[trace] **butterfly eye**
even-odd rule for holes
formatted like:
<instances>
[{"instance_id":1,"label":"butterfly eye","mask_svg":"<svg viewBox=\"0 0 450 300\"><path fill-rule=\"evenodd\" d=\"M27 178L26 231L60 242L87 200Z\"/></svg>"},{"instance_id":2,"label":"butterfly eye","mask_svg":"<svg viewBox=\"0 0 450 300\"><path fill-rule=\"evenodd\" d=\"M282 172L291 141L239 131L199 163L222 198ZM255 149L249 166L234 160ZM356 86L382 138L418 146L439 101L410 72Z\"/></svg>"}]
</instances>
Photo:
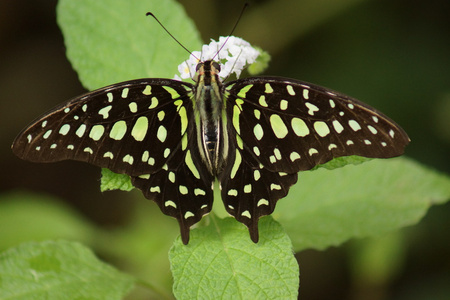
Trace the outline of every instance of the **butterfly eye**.
<instances>
[{"instance_id":1,"label":"butterfly eye","mask_svg":"<svg viewBox=\"0 0 450 300\"><path fill-rule=\"evenodd\" d=\"M220 64L216 62L212 62L212 67L217 70L217 72L218 74L221 70Z\"/></svg>"},{"instance_id":2,"label":"butterfly eye","mask_svg":"<svg viewBox=\"0 0 450 300\"><path fill-rule=\"evenodd\" d=\"M199 71L201 67L202 68L204 65L204 63L198 63L196 67L196 71Z\"/></svg>"}]
</instances>

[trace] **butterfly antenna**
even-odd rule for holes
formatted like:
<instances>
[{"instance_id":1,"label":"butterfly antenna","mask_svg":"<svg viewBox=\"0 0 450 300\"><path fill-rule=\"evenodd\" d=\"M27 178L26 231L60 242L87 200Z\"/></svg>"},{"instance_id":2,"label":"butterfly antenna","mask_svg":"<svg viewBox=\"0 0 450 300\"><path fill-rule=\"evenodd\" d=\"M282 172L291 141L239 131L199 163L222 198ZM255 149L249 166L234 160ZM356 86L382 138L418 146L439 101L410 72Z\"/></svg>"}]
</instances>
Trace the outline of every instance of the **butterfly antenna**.
<instances>
[{"instance_id":1,"label":"butterfly antenna","mask_svg":"<svg viewBox=\"0 0 450 300\"><path fill-rule=\"evenodd\" d=\"M170 33L166 28L153 13L147 11L146 16L152 16L159 24L167 33L171 38L175 41L185 50L191 55L197 59L199 59L189 50Z\"/></svg>"},{"instance_id":2,"label":"butterfly antenna","mask_svg":"<svg viewBox=\"0 0 450 300\"><path fill-rule=\"evenodd\" d=\"M237 20L234 25L230 33L227 37L223 44L222 45L212 59L214 59L219 53L223 48L229 39L230 37L234 32L245 10L249 5L249 3L245 3L239 15Z\"/></svg>"}]
</instances>

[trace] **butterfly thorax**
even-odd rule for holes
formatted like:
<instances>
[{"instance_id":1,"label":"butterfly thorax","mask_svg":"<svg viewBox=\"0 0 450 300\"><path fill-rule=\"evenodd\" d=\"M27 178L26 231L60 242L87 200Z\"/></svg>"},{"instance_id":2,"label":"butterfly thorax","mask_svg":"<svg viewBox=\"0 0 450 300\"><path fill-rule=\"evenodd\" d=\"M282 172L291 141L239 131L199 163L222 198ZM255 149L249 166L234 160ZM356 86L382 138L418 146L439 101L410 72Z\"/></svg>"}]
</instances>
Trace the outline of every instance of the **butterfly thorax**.
<instances>
[{"instance_id":1,"label":"butterfly thorax","mask_svg":"<svg viewBox=\"0 0 450 300\"><path fill-rule=\"evenodd\" d=\"M223 162L225 161L227 152L226 148L228 144L228 137L226 133L226 127L223 121L223 107L222 84L218 75L220 71L220 67L218 63L210 60L197 64L197 84L195 98L196 117L198 144L201 156L211 174L215 175L219 174L223 166Z\"/></svg>"}]
</instances>

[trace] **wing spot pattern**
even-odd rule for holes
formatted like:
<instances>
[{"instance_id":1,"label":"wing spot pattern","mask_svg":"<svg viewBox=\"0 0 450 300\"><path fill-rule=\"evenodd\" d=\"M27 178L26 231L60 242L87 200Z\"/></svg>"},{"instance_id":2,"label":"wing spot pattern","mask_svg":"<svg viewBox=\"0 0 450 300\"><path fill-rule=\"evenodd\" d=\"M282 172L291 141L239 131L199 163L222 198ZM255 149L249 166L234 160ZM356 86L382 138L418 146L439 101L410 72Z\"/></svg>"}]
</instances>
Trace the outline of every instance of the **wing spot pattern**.
<instances>
[{"instance_id":1,"label":"wing spot pattern","mask_svg":"<svg viewBox=\"0 0 450 300\"><path fill-rule=\"evenodd\" d=\"M300 154L294 151L295 152L291 152L290 156L290 160L293 162L296 160L301 158Z\"/></svg>"},{"instance_id":2,"label":"wing spot pattern","mask_svg":"<svg viewBox=\"0 0 450 300\"><path fill-rule=\"evenodd\" d=\"M314 116L314 113L320 110L319 109L319 108L313 104L308 102L305 102L305 105L308 109L308 114L312 116Z\"/></svg>"},{"instance_id":3,"label":"wing spot pattern","mask_svg":"<svg viewBox=\"0 0 450 300\"><path fill-rule=\"evenodd\" d=\"M329 99L329 103L331 108L335 108L336 104L335 106L335 102L331 99Z\"/></svg>"},{"instance_id":4,"label":"wing spot pattern","mask_svg":"<svg viewBox=\"0 0 450 300\"><path fill-rule=\"evenodd\" d=\"M257 181L261 178L261 175L259 170L254 170L253 176L254 174L254 180Z\"/></svg>"},{"instance_id":5,"label":"wing spot pattern","mask_svg":"<svg viewBox=\"0 0 450 300\"><path fill-rule=\"evenodd\" d=\"M86 129L87 128L85 124L81 124L77 130L75 134L79 137L81 137L79 138L83 137L84 133L85 133Z\"/></svg>"},{"instance_id":6,"label":"wing spot pattern","mask_svg":"<svg viewBox=\"0 0 450 300\"><path fill-rule=\"evenodd\" d=\"M109 152L104 153L103 157L106 158L110 158L111 160L114 159L114 156L112 152L108 151Z\"/></svg>"},{"instance_id":7,"label":"wing spot pattern","mask_svg":"<svg viewBox=\"0 0 450 300\"><path fill-rule=\"evenodd\" d=\"M105 129L103 125L101 125L97 124L99 125L94 125L91 129L90 134L89 132L89 137L95 141L99 141L103 135L105 131Z\"/></svg>"},{"instance_id":8,"label":"wing spot pattern","mask_svg":"<svg viewBox=\"0 0 450 300\"><path fill-rule=\"evenodd\" d=\"M275 162L276 164L276 160L277 161L275 156L273 155L272 154L269 158L270 163L274 164Z\"/></svg>"},{"instance_id":9,"label":"wing spot pattern","mask_svg":"<svg viewBox=\"0 0 450 300\"><path fill-rule=\"evenodd\" d=\"M143 94L148 96L149 95L151 94L151 87L150 85L146 85L145 89L142 91Z\"/></svg>"},{"instance_id":10,"label":"wing spot pattern","mask_svg":"<svg viewBox=\"0 0 450 300\"><path fill-rule=\"evenodd\" d=\"M276 114L272 114L270 117L270 123L273 131L275 135L278 139L282 139L286 137L288 133L288 129L283 121L280 116Z\"/></svg>"},{"instance_id":11,"label":"wing spot pattern","mask_svg":"<svg viewBox=\"0 0 450 300\"><path fill-rule=\"evenodd\" d=\"M255 108L254 113L255 116L259 121L261 114L260 110L256 109Z\"/></svg>"},{"instance_id":12,"label":"wing spot pattern","mask_svg":"<svg viewBox=\"0 0 450 300\"><path fill-rule=\"evenodd\" d=\"M357 132L355 131L361 130L361 127L357 121L353 120L349 120L348 122L349 126L353 129L353 131Z\"/></svg>"},{"instance_id":13,"label":"wing spot pattern","mask_svg":"<svg viewBox=\"0 0 450 300\"><path fill-rule=\"evenodd\" d=\"M127 98L128 96L129 88L125 88L122 90L121 97L123 98Z\"/></svg>"},{"instance_id":14,"label":"wing spot pattern","mask_svg":"<svg viewBox=\"0 0 450 300\"><path fill-rule=\"evenodd\" d=\"M116 140L123 140L121 139L125 136L127 129L127 125L125 121L121 120L116 122L115 122L109 134L110 138Z\"/></svg>"},{"instance_id":15,"label":"wing spot pattern","mask_svg":"<svg viewBox=\"0 0 450 300\"><path fill-rule=\"evenodd\" d=\"M158 100L156 97L152 97L151 99L151 103L149 107L148 108L148 109L152 109L158 106L159 101Z\"/></svg>"},{"instance_id":16,"label":"wing spot pattern","mask_svg":"<svg viewBox=\"0 0 450 300\"><path fill-rule=\"evenodd\" d=\"M113 100L113 94L110 92L108 92L107 95L107 100L110 104Z\"/></svg>"},{"instance_id":17,"label":"wing spot pattern","mask_svg":"<svg viewBox=\"0 0 450 300\"><path fill-rule=\"evenodd\" d=\"M389 132L390 137L393 138L394 138L395 133L394 132L391 128L391 130Z\"/></svg>"},{"instance_id":18,"label":"wing spot pattern","mask_svg":"<svg viewBox=\"0 0 450 300\"><path fill-rule=\"evenodd\" d=\"M170 200L166 200L165 203L165 207L169 207L170 206L176 209L177 207L176 203Z\"/></svg>"},{"instance_id":19,"label":"wing spot pattern","mask_svg":"<svg viewBox=\"0 0 450 300\"><path fill-rule=\"evenodd\" d=\"M206 195L206 193L203 189L197 188L195 188L194 191L194 195L197 196L202 195Z\"/></svg>"},{"instance_id":20,"label":"wing spot pattern","mask_svg":"<svg viewBox=\"0 0 450 300\"><path fill-rule=\"evenodd\" d=\"M293 96L297 95L296 94L292 86L293 85L287 85L286 88L289 95Z\"/></svg>"},{"instance_id":21,"label":"wing spot pattern","mask_svg":"<svg viewBox=\"0 0 450 300\"><path fill-rule=\"evenodd\" d=\"M273 93L273 89L271 85L268 83L266 83L265 86L265 91L263 91L267 94Z\"/></svg>"},{"instance_id":22,"label":"wing spot pattern","mask_svg":"<svg viewBox=\"0 0 450 300\"><path fill-rule=\"evenodd\" d=\"M257 204L257 207L259 207L263 205L269 206L267 205L269 205L269 201L265 199L260 199Z\"/></svg>"},{"instance_id":23,"label":"wing spot pattern","mask_svg":"<svg viewBox=\"0 0 450 300\"><path fill-rule=\"evenodd\" d=\"M301 119L299 118L293 117L291 121L291 125L293 130L296 135L300 137L304 137L310 133L309 129L305 122Z\"/></svg>"},{"instance_id":24,"label":"wing spot pattern","mask_svg":"<svg viewBox=\"0 0 450 300\"><path fill-rule=\"evenodd\" d=\"M167 158L170 154L171 150L168 148L165 149L163 154L164 158Z\"/></svg>"},{"instance_id":25,"label":"wing spot pattern","mask_svg":"<svg viewBox=\"0 0 450 300\"><path fill-rule=\"evenodd\" d=\"M44 139L46 139L51 135L52 131L53 130L48 130L48 132L47 130L43 136Z\"/></svg>"},{"instance_id":26,"label":"wing spot pattern","mask_svg":"<svg viewBox=\"0 0 450 300\"><path fill-rule=\"evenodd\" d=\"M148 152L147 150L143 152L141 160L143 161L141 162L148 162L149 156L149 150Z\"/></svg>"},{"instance_id":27,"label":"wing spot pattern","mask_svg":"<svg viewBox=\"0 0 450 300\"><path fill-rule=\"evenodd\" d=\"M281 160L282 156L280 150L277 148L275 148L274 151L275 158L278 160Z\"/></svg>"},{"instance_id":28,"label":"wing spot pattern","mask_svg":"<svg viewBox=\"0 0 450 300\"><path fill-rule=\"evenodd\" d=\"M108 105L108 106L102 108L98 111L98 115L99 114L103 116L103 119L108 119L109 117L109 112L112 108L112 105Z\"/></svg>"},{"instance_id":29,"label":"wing spot pattern","mask_svg":"<svg viewBox=\"0 0 450 300\"><path fill-rule=\"evenodd\" d=\"M166 128L162 125L160 125L157 132L157 138L163 143L164 143L167 137L167 132Z\"/></svg>"},{"instance_id":30,"label":"wing spot pattern","mask_svg":"<svg viewBox=\"0 0 450 300\"><path fill-rule=\"evenodd\" d=\"M325 122L321 121L316 121L314 124L314 128L318 135L322 137L323 137L327 136L330 132L330 130L328 126Z\"/></svg>"},{"instance_id":31,"label":"wing spot pattern","mask_svg":"<svg viewBox=\"0 0 450 300\"><path fill-rule=\"evenodd\" d=\"M242 158L240 153L238 149L236 149L236 154L234 163L230 174L230 178L233 180L237 172L242 161Z\"/></svg>"},{"instance_id":32,"label":"wing spot pattern","mask_svg":"<svg viewBox=\"0 0 450 300\"><path fill-rule=\"evenodd\" d=\"M260 156L260 151L258 147L256 146L253 147L253 153L254 151L255 155Z\"/></svg>"},{"instance_id":33,"label":"wing spot pattern","mask_svg":"<svg viewBox=\"0 0 450 300\"><path fill-rule=\"evenodd\" d=\"M264 107L268 107L268 105L265 99L265 95L261 95L258 101L260 105Z\"/></svg>"},{"instance_id":34,"label":"wing spot pattern","mask_svg":"<svg viewBox=\"0 0 450 300\"><path fill-rule=\"evenodd\" d=\"M311 156L315 154L317 154L320 152L316 151L318 150L314 148L310 148L308 152L309 155Z\"/></svg>"},{"instance_id":35,"label":"wing spot pattern","mask_svg":"<svg viewBox=\"0 0 450 300\"><path fill-rule=\"evenodd\" d=\"M255 136L257 140L261 140L264 134L264 132L261 125L260 124L256 124L254 127L253 131Z\"/></svg>"},{"instance_id":36,"label":"wing spot pattern","mask_svg":"<svg viewBox=\"0 0 450 300\"><path fill-rule=\"evenodd\" d=\"M184 216L185 219L187 219L191 217L192 217L196 216L192 213L193 212L187 211Z\"/></svg>"},{"instance_id":37,"label":"wing spot pattern","mask_svg":"<svg viewBox=\"0 0 450 300\"><path fill-rule=\"evenodd\" d=\"M344 128L338 120L334 120L332 123L333 126L336 132L339 134L344 130Z\"/></svg>"},{"instance_id":38,"label":"wing spot pattern","mask_svg":"<svg viewBox=\"0 0 450 300\"><path fill-rule=\"evenodd\" d=\"M370 125L367 126L367 127L371 132L371 133L375 135L375 133L376 135L378 131L377 130L377 129Z\"/></svg>"},{"instance_id":39,"label":"wing spot pattern","mask_svg":"<svg viewBox=\"0 0 450 300\"><path fill-rule=\"evenodd\" d=\"M280 185L272 183L270 186L270 189L273 190L280 190L282 189Z\"/></svg>"},{"instance_id":40,"label":"wing spot pattern","mask_svg":"<svg viewBox=\"0 0 450 300\"><path fill-rule=\"evenodd\" d=\"M122 160L124 160L122 161L131 165L133 165L134 161L134 160L133 156L132 156L128 154L124 156Z\"/></svg>"},{"instance_id":41,"label":"wing spot pattern","mask_svg":"<svg viewBox=\"0 0 450 300\"><path fill-rule=\"evenodd\" d=\"M251 219L251 215L249 211L247 210L243 212L242 211L241 216L242 216L246 217L250 219Z\"/></svg>"},{"instance_id":42,"label":"wing spot pattern","mask_svg":"<svg viewBox=\"0 0 450 300\"><path fill-rule=\"evenodd\" d=\"M136 113L138 110L137 103L135 102L130 102L128 105L129 109L131 113Z\"/></svg>"},{"instance_id":43,"label":"wing spot pattern","mask_svg":"<svg viewBox=\"0 0 450 300\"><path fill-rule=\"evenodd\" d=\"M67 135L70 130L70 126L69 124L66 124L62 125L59 131L59 135L60 134L64 136Z\"/></svg>"},{"instance_id":44,"label":"wing spot pattern","mask_svg":"<svg viewBox=\"0 0 450 300\"><path fill-rule=\"evenodd\" d=\"M303 89L303 98L306 100L310 99L309 98L309 89L305 89L307 88Z\"/></svg>"},{"instance_id":45,"label":"wing spot pattern","mask_svg":"<svg viewBox=\"0 0 450 300\"><path fill-rule=\"evenodd\" d=\"M175 183L175 179L176 179L175 173L171 171L171 172L168 173L168 179L173 183Z\"/></svg>"},{"instance_id":46,"label":"wing spot pattern","mask_svg":"<svg viewBox=\"0 0 450 300\"><path fill-rule=\"evenodd\" d=\"M159 186L153 186L155 187L150 187L149 191L153 193L160 193L161 191Z\"/></svg>"},{"instance_id":47,"label":"wing spot pattern","mask_svg":"<svg viewBox=\"0 0 450 300\"><path fill-rule=\"evenodd\" d=\"M183 195L187 195L188 193L188 188L186 186L180 185L179 188L179 192Z\"/></svg>"}]
</instances>

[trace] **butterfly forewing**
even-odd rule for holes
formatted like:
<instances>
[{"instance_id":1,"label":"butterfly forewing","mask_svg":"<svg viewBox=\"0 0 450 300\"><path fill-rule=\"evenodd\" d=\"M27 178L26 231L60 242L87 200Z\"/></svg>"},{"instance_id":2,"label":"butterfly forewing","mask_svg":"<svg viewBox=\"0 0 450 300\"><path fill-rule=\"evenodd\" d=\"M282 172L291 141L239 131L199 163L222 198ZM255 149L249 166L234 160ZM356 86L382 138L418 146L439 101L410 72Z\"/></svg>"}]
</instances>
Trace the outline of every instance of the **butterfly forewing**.
<instances>
[{"instance_id":1,"label":"butterfly forewing","mask_svg":"<svg viewBox=\"0 0 450 300\"><path fill-rule=\"evenodd\" d=\"M125 82L106 87L73 99L48 113L36 121L17 137L13 145L13 152L20 157L34 162L51 162L70 159L88 162L98 166L108 168L115 172L131 175L141 175L151 171L159 169L164 165L172 150L180 144L183 131L186 131L187 125L183 124L177 109L183 107L187 116L187 110L193 111L186 90L191 87L176 81L152 79ZM172 87L168 87L169 82Z\"/></svg>"},{"instance_id":2,"label":"butterfly forewing","mask_svg":"<svg viewBox=\"0 0 450 300\"><path fill-rule=\"evenodd\" d=\"M228 99L228 116L233 119L233 125L244 144L264 167L273 170L291 173L310 169L337 157L353 155L375 158L394 157L402 154L409 139L405 132L390 119L376 110L359 101L333 91L304 82L281 78L260 78L249 78L230 83L227 87Z\"/></svg>"}]
</instances>

